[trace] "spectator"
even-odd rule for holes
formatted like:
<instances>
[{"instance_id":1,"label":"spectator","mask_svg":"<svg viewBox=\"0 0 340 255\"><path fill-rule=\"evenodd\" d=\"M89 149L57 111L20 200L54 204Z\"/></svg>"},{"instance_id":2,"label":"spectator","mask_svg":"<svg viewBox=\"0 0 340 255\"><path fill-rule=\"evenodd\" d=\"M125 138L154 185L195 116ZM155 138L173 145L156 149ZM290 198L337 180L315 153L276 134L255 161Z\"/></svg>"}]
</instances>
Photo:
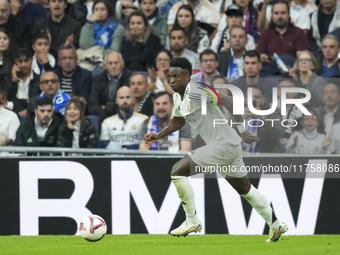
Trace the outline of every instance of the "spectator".
<instances>
[{"instance_id":1,"label":"spectator","mask_svg":"<svg viewBox=\"0 0 340 255\"><path fill-rule=\"evenodd\" d=\"M331 35L327 35L323 38L322 43L322 54L316 59L316 63L315 70L316 74L328 79L329 78L339 72L340 69L337 64L338 56L340 49L340 45L338 40L336 36Z\"/></svg>"},{"instance_id":2,"label":"spectator","mask_svg":"<svg viewBox=\"0 0 340 255\"><path fill-rule=\"evenodd\" d=\"M165 46L166 42L167 34L167 17L159 12L159 10L157 6L156 7L157 0L138 0L140 7L141 10L147 18L150 25L151 25L155 28L158 33L160 40L162 46Z\"/></svg>"},{"instance_id":3,"label":"spectator","mask_svg":"<svg viewBox=\"0 0 340 255\"><path fill-rule=\"evenodd\" d=\"M9 4L7 0L0 0L0 27L5 28L8 32L10 35L11 40L14 45L17 46L21 44L30 44L30 38L31 36L29 27L26 22L25 22L11 14L10 8Z\"/></svg>"},{"instance_id":4,"label":"spectator","mask_svg":"<svg viewBox=\"0 0 340 255\"><path fill-rule=\"evenodd\" d=\"M340 2L336 0L320 0L320 5L317 11L313 12L311 15L311 28L308 33L309 45L309 49L313 52L318 51L321 44L322 40L326 34L330 33L334 30L340 26L340 21L339 17L340 13Z\"/></svg>"},{"instance_id":5,"label":"spectator","mask_svg":"<svg viewBox=\"0 0 340 255\"><path fill-rule=\"evenodd\" d=\"M289 11L289 7L288 3L283 0L279 0L274 2L272 10L272 19L270 24L268 28L262 31L261 36L257 45L257 49L261 56L261 60L263 63L268 62L275 52L279 56L287 55L296 58L297 53L300 51L307 50L308 48L308 43L307 38L304 32L299 28L295 26L290 22Z\"/></svg>"},{"instance_id":6,"label":"spectator","mask_svg":"<svg viewBox=\"0 0 340 255\"><path fill-rule=\"evenodd\" d=\"M0 146L4 146L9 145L15 140L16 132L20 124L17 114L16 114L10 110L5 108L7 104L7 94L5 90L1 89L0 90L0 137L1 143L0 141Z\"/></svg>"},{"instance_id":7,"label":"spectator","mask_svg":"<svg viewBox=\"0 0 340 255\"><path fill-rule=\"evenodd\" d=\"M98 148L98 138L97 131L94 125L91 120L85 117L86 103L85 99L83 97L73 96L67 103L65 110L65 115L66 119L60 124L58 132L58 147L84 148Z\"/></svg>"},{"instance_id":8,"label":"spectator","mask_svg":"<svg viewBox=\"0 0 340 255\"><path fill-rule=\"evenodd\" d=\"M235 26L231 29L229 42L231 47L228 51L223 51L220 55L218 70L221 75L225 75L228 79L231 82L239 77L241 77L244 75L243 66L243 62L244 60L243 55L245 51L245 47L248 40L246 31L244 27Z\"/></svg>"},{"instance_id":9,"label":"spectator","mask_svg":"<svg viewBox=\"0 0 340 255\"><path fill-rule=\"evenodd\" d=\"M116 1L115 11L115 15L118 21L120 21L121 24L124 24L124 27L126 27L127 20L132 13L137 10L138 10L139 4L137 0L118 0L120 1Z\"/></svg>"},{"instance_id":10,"label":"spectator","mask_svg":"<svg viewBox=\"0 0 340 255\"><path fill-rule=\"evenodd\" d=\"M286 114L282 116L283 120L285 120L284 125L285 123L285 132L283 138L280 139L281 144L283 147L287 144L288 140L292 133L292 128L295 124L295 120L303 115L302 111L294 104L286 104ZM281 107L282 104L280 98L281 100L281 90L282 88L297 87L297 81L292 77L287 75L283 75L278 82L278 107ZM286 99L292 99L297 98L298 94L299 93L287 92L286 95Z\"/></svg>"},{"instance_id":11,"label":"spectator","mask_svg":"<svg viewBox=\"0 0 340 255\"><path fill-rule=\"evenodd\" d=\"M312 115L304 115L297 120L298 124L295 128L296 131L291 135L286 146L286 153L290 153L304 155L311 155L326 154L328 153L327 148L331 143L331 139L326 137L324 131L324 124L321 119L319 119L315 111L309 110Z\"/></svg>"},{"instance_id":12,"label":"spectator","mask_svg":"<svg viewBox=\"0 0 340 255\"><path fill-rule=\"evenodd\" d=\"M154 93L155 93L166 90L172 92L172 90L168 81L168 71L170 66L170 62L173 58L171 52L165 49L163 49L157 54L156 61L156 69L154 68L148 69L149 75L148 79L149 87L150 91Z\"/></svg>"},{"instance_id":13,"label":"spectator","mask_svg":"<svg viewBox=\"0 0 340 255\"><path fill-rule=\"evenodd\" d=\"M60 114L65 115L65 108L67 103L70 99L70 96L66 93L60 89L60 83L56 74L51 72L46 72L40 76L40 88L42 92L38 96L30 98L27 110L27 115L30 116L36 107L37 102L40 98L47 97L52 100L54 110L57 112L62 113Z\"/></svg>"},{"instance_id":14,"label":"spectator","mask_svg":"<svg viewBox=\"0 0 340 255\"><path fill-rule=\"evenodd\" d=\"M310 20L309 13L302 7L298 5L291 3L291 0L277 0L270 4L271 0L264 0L262 8L259 16L257 22L258 28L261 32L269 26L270 28L270 22L273 17L273 6L277 4L278 3L283 3L283 1L285 1L288 9L288 17L295 26L305 31L306 34L309 29L310 29L311 23L310 25ZM275 10L276 13L277 11L276 15L282 10Z\"/></svg>"},{"instance_id":15,"label":"spectator","mask_svg":"<svg viewBox=\"0 0 340 255\"><path fill-rule=\"evenodd\" d=\"M183 57L187 58L191 64L194 71L195 70L199 70L199 55L196 53L186 48L188 44L188 39L184 29L179 27L175 28L173 28L169 35L170 46L174 58Z\"/></svg>"},{"instance_id":16,"label":"spectator","mask_svg":"<svg viewBox=\"0 0 340 255\"><path fill-rule=\"evenodd\" d=\"M103 117L106 115L110 116L116 114L117 112L115 107L116 103L116 93L119 88L123 86L129 86L129 80L132 74L125 66L124 61L120 53L112 52L107 55L105 62L105 71L97 76L93 79L90 97L89 102L89 114L95 115L99 117Z\"/></svg>"},{"instance_id":17,"label":"spectator","mask_svg":"<svg viewBox=\"0 0 340 255\"><path fill-rule=\"evenodd\" d=\"M144 121L139 132L139 136L142 142L140 143L139 148L141 150L148 150L148 149L144 141L144 135L151 133L157 133L164 129L169 123L172 117L172 111L174 106L172 96L164 91L156 94L154 104L154 114L149 118ZM187 122L181 129L169 135L162 138L157 142L151 145L150 150L168 150L169 152L184 151L190 151L191 149L190 127Z\"/></svg>"},{"instance_id":18,"label":"spectator","mask_svg":"<svg viewBox=\"0 0 340 255\"><path fill-rule=\"evenodd\" d=\"M196 53L200 53L204 50L208 48L210 44L209 38L207 32L196 24L195 17L192 8L188 5L182 5L179 9L176 16L175 22L173 28L177 28L179 27L185 30L188 41L186 48ZM169 48L169 42L167 42L167 48Z\"/></svg>"},{"instance_id":19,"label":"spectator","mask_svg":"<svg viewBox=\"0 0 340 255\"><path fill-rule=\"evenodd\" d=\"M315 57L308 51L303 51L298 53L297 64L297 72L295 76L298 84L298 87L302 87L308 89L311 93L311 99L308 103L309 108L314 108L322 105L322 93L323 89L326 84L326 80L323 78L315 74L315 70L316 62ZM306 97L303 94L302 97Z\"/></svg>"},{"instance_id":20,"label":"spectator","mask_svg":"<svg viewBox=\"0 0 340 255\"><path fill-rule=\"evenodd\" d=\"M71 44L64 44L59 47L58 62L59 66L56 72L58 78L61 83L61 88L63 91L71 96L77 96L84 97L87 103L89 99L91 91L92 77L91 72L78 66L78 60L74 46Z\"/></svg>"},{"instance_id":21,"label":"spectator","mask_svg":"<svg viewBox=\"0 0 340 255\"><path fill-rule=\"evenodd\" d=\"M128 20L128 26L125 38L124 37L121 51L126 67L132 71L147 71L147 65L153 62L156 52L162 48L159 37L153 32L154 28L149 24L147 19L143 13L139 11L136 11L131 14Z\"/></svg>"},{"instance_id":22,"label":"spectator","mask_svg":"<svg viewBox=\"0 0 340 255\"><path fill-rule=\"evenodd\" d=\"M174 25L177 12L181 6L185 4L189 4L192 8L194 12L196 20L200 22L201 23L206 23L211 25L215 27L219 24L220 18L219 11L212 3L207 0L194 0L190 1L184 0L182 0L176 4L170 9L168 17L168 33L172 30L173 26Z\"/></svg>"},{"instance_id":23,"label":"spectator","mask_svg":"<svg viewBox=\"0 0 340 255\"><path fill-rule=\"evenodd\" d=\"M12 74L11 73L11 71L14 64L14 59L13 55L14 49L14 45L11 39L8 31L4 28L0 28L0 81L2 81L4 77L4 76Z\"/></svg>"},{"instance_id":24,"label":"spectator","mask_svg":"<svg viewBox=\"0 0 340 255\"><path fill-rule=\"evenodd\" d=\"M35 22L46 17L46 11L43 5L39 3L34 3L29 1L21 0L10 0L11 6L11 12L12 14L28 24L30 28L32 28Z\"/></svg>"},{"instance_id":25,"label":"spectator","mask_svg":"<svg viewBox=\"0 0 340 255\"><path fill-rule=\"evenodd\" d=\"M192 81L201 82L210 85L213 78L214 77L220 73L217 72L218 64L219 66L218 56L214 51L210 49L205 49L200 55L200 67L202 71L201 73L198 73L191 76Z\"/></svg>"},{"instance_id":26,"label":"spectator","mask_svg":"<svg viewBox=\"0 0 340 255\"><path fill-rule=\"evenodd\" d=\"M243 142L243 146L242 150L250 153L259 152L282 152L281 147L280 140L284 135L284 128L281 124L282 119L281 114L279 109L276 109L272 114L264 116L259 116L252 113L247 106L243 117L246 122L246 128L254 135L259 136L259 141L249 144ZM260 110L267 110L270 108L268 103L264 95L262 87L257 86L249 86L248 89L252 87L252 95L253 105L255 109ZM280 121L266 121L266 119L270 120L275 119ZM246 98L247 102L248 105L248 101Z\"/></svg>"},{"instance_id":27,"label":"spectator","mask_svg":"<svg viewBox=\"0 0 340 255\"><path fill-rule=\"evenodd\" d=\"M328 137L329 137L332 127L334 124L340 121L340 98L339 83L338 79L330 79L327 83L325 87L323 88L322 99L324 105L318 107L314 109L317 115L318 115L325 125L325 132Z\"/></svg>"},{"instance_id":28,"label":"spectator","mask_svg":"<svg viewBox=\"0 0 340 255\"><path fill-rule=\"evenodd\" d=\"M33 28L33 35L41 31L49 31L51 38L50 52L57 60L58 56L58 50L59 46L65 43L72 43L77 49L79 44L79 36L81 28L81 24L77 21L65 15L65 10L67 6L67 0L49 0L51 15L47 17L36 22Z\"/></svg>"},{"instance_id":29,"label":"spectator","mask_svg":"<svg viewBox=\"0 0 340 255\"><path fill-rule=\"evenodd\" d=\"M93 10L93 14L89 20L85 24L81 29L79 45L81 49L86 50L94 46L104 46L103 55L104 59L109 52L119 52L121 47L122 40L124 36L124 27L117 22L114 18L114 10L111 4L108 0L95 0L92 8Z\"/></svg>"},{"instance_id":30,"label":"spectator","mask_svg":"<svg viewBox=\"0 0 340 255\"><path fill-rule=\"evenodd\" d=\"M298 6L302 7L308 14L309 15L314 12L314 11L318 9L317 5L312 1L306 0L296 0L291 2L291 6L297 5Z\"/></svg>"},{"instance_id":31,"label":"spectator","mask_svg":"<svg viewBox=\"0 0 340 255\"><path fill-rule=\"evenodd\" d=\"M260 55L256 50L251 50L245 52L244 58L243 67L245 75L231 82L242 90L243 94L245 94L248 86L255 85L262 87L265 96L270 104L272 101L272 94L273 96L272 88L277 86L270 78L266 78L261 74L262 64L260 60Z\"/></svg>"},{"instance_id":32,"label":"spectator","mask_svg":"<svg viewBox=\"0 0 340 255\"><path fill-rule=\"evenodd\" d=\"M340 122L338 122L333 125L329 138L333 141L331 141L331 146L330 144L329 149L332 153L339 154L340 154Z\"/></svg>"},{"instance_id":33,"label":"spectator","mask_svg":"<svg viewBox=\"0 0 340 255\"><path fill-rule=\"evenodd\" d=\"M38 33L34 36L33 43L32 47L35 53L33 56L32 66L32 70L37 74L40 75L45 72L48 71L52 71L53 69L56 65L56 61L54 57L49 53L50 44L50 40L47 33L45 32L40 32L42 33Z\"/></svg>"},{"instance_id":34,"label":"spectator","mask_svg":"<svg viewBox=\"0 0 340 255\"><path fill-rule=\"evenodd\" d=\"M142 125L143 121L149 117L145 115L137 113L133 109L134 100L131 88L124 86L117 91L117 95L116 102L119 109L117 114L111 117L105 119L102 124L101 133L101 138L100 147L105 148L111 143L117 144L123 148L130 149L138 149L139 147L140 140L138 136L138 128Z\"/></svg>"},{"instance_id":35,"label":"spectator","mask_svg":"<svg viewBox=\"0 0 340 255\"><path fill-rule=\"evenodd\" d=\"M84 26L87 21L92 17L93 13L93 7L94 1L92 0L76 0L72 5L68 14L69 17L74 19L81 23L81 26Z\"/></svg>"},{"instance_id":36,"label":"spectator","mask_svg":"<svg viewBox=\"0 0 340 255\"><path fill-rule=\"evenodd\" d=\"M40 93L39 84L39 75L35 74L31 68L32 62L32 53L31 48L27 45L20 45L14 53L15 64L13 65L11 74L6 76L3 82L5 90L6 90L9 102L8 107L9 108L17 113L21 116L26 116L27 110L27 103L30 98L36 96Z\"/></svg>"},{"instance_id":37,"label":"spectator","mask_svg":"<svg viewBox=\"0 0 340 255\"><path fill-rule=\"evenodd\" d=\"M222 23L226 25L223 27L218 26L220 27L219 28L212 42L211 49L218 53L220 53L225 50L229 50L230 46L229 40L230 36L230 34L229 30L236 26L242 26L244 20L243 11L242 7L236 4L231 4L233 5L229 6L226 12L227 17L226 15L222 16L222 19L226 20L227 21ZM245 48L247 50L251 50L255 49L255 42L253 37L249 34L247 34L248 41ZM219 23L221 24L222 21Z\"/></svg>"},{"instance_id":38,"label":"spectator","mask_svg":"<svg viewBox=\"0 0 340 255\"><path fill-rule=\"evenodd\" d=\"M140 73L136 73L131 76L130 81L130 86L132 90L134 99L134 111L140 113L150 116L153 114L153 101L151 92L149 90L149 86L147 82L147 78L142 74Z\"/></svg>"},{"instance_id":39,"label":"spectator","mask_svg":"<svg viewBox=\"0 0 340 255\"><path fill-rule=\"evenodd\" d=\"M37 99L35 112L31 114L28 118L26 118L17 131L15 141L13 145L18 146L29 146L56 147L58 138L58 129L63 120L63 116L58 112L53 111L53 103L51 99L46 97Z\"/></svg>"},{"instance_id":40,"label":"spectator","mask_svg":"<svg viewBox=\"0 0 340 255\"><path fill-rule=\"evenodd\" d=\"M339 69L339 72L332 76L331 78L340 78L340 51L337 58L337 65Z\"/></svg>"}]
</instances>

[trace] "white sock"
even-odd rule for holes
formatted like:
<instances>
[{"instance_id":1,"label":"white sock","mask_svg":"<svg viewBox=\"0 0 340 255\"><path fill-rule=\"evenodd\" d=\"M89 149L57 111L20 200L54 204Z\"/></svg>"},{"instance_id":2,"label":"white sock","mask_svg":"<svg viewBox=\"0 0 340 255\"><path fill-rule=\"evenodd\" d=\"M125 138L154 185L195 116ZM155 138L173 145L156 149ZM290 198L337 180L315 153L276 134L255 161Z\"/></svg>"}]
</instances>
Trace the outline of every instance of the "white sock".
<instances>
[{"instance_id":1,"label":"white sock","mask_svg":"<svg viewBox=\"0 0 340 255\"><path fill-rule=\"evenodd\" d=\"M248 193L241 196L247 200L252 206L263 218L271 228L274 227L279 227L274 225L279 225L280 222L277 220L275 215L267 199L252 185ZM276 222L275 223L275 224L272 223Z\"/></svg>"},{"instance_id":2,"label":"white sock","mask_svg":"<svg viewBox=\"0 0 340 255\"><path fill-rule=\"evenodd\" d=\"M187 219L191 222L195 222L196 218L197 218L196 213L194 194L192 187L189 181L188 177L182 176L171 176L173 182L176 187L178 195L181 200L183 208L186 214Z\"/></svg>"}]
</instances>

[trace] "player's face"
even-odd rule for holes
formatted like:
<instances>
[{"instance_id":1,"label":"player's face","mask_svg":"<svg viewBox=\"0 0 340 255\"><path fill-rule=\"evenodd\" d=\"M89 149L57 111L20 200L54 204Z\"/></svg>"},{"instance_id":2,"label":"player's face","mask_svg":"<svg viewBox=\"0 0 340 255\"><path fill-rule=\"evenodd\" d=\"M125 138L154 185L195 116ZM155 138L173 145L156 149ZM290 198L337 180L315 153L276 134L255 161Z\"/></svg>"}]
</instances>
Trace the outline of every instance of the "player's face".
<instances>
[{"instance_id":1,"label":"player's face","mask_svg":"<svg viewBox=\"0 0 340 255\"><path fill-rule=\"evenodd\" d=\"M146 80L144 76L138 74L133 76L130 79L130 87L132 90L134 98L141 98L145 96L149 88L149 87Z\"/></svg>"},{"instance_id":2,"label":"player's face","mask_svg":"<svg viewBox=\"0 0 340 255\"><path fill-rule=\"evenodd\" d=\"M43 126L48 124L51 119L53 115L53 109L52 105L46 105L42 106L37 106L37 109L35 109L35 115L37 116L37 120L40 125Z\"/></svg>"},{"instance_id":3,"label":"player's face","mask_svg":"<svg viewBox=\"0 0 340 255\"><path fill-rule=\"evenodd\" d=\"M66 112L66 116L67 120L72 122L73 123L77 122L80 119L81 113L80 109L77 108L74 104L75 103L72 103L67 107Z\"/></svg>"},{"instance_id":4,"label":"player's face","mask_svg":"<svg viewBox=\"0 0 340 255\"><path fill-rule=\"evenodd\" d=\"M209 75L210 75L216 72L218 65L219 64L217 60L216 62L215 55L213 54L205 54L203 55L202 56L202 60L200 64L203 71L205 73Z\"/></svg>"},{"instance_id":5,"label":"player's face","mask_svg":"<svg viewBox=\"0 0 340 255\"><path fill-rule=\"evenodd\" d=\"M326 106L332 106L330 107L337 105L340 99L340 97L338 89L334 84L328 84L324 87L323 92L323 94L322 99Z\"/></svg>"},{"instance_id":6,"label":"player's face","mask_svg":"<svg viewBox=\"0 0 340 255\"><path fill-rule=\"evenodd\" d=\"M182 69L178 67L170 67L169 70L169 82L171 87L173 91L180 93L184 92L185 89L190 80L190 76L187 70L182 70Z\"/></svg>"},{"instance_id":7,"label":"player's face","mask_svg":"<svg viewBox=\"0 0 340 255\"><path fill-rule=\"evenodd\" d=\"M283 81L279 84L278 91L278 96L281 97L281 88L288 87L295 87L295 86L292 82L288 81ZM286 92L286 98L289 99L294 99L297 95L297 93L288 92L287 94Z\"/></svg>"},{"instance_id":8,"label":"player's face","mask_svg":"<svg viewBox=\"0 0 340 255\"><path fill-rule=\"evenodd\" d=\"M259 74L260 69L262 68L262 64L258 59L257 57L250 57L246 56L244 59L243 66L246 76L250 78L254 78L258 76Z\"/></svg>"},{"instance_id":9,"label":"player's face","mask_svg":"<svg viewBox=\"0 0 340 255\"><path fill-rule=\"evenodd\" d=\"M134 98L133 97L131 88L127 87L122 87L122 88L118 90L117 95L116 102L120 110L127 112L130 111L134 102Z\"/></svg>"},{"instance_id":10,"label":"player's face","mask_svg":"<svg viewBox=\"0 0 340 255\"><path fill-rule=\"evenodd\" d=\"M314 129L318 127L319 123L318 119L317 118L314 114L310 115L307 115L303 116L303 118L301 122L301 124L306 130L310 132L314 130Z\"/></svg>"},{"instance_id":11,"label":"player's face","mask_svg":"<svg viewBox=\"0 0 340 255\"><path fill-rule=\"evenodd\" d=\"M168 95L166 93L165 95L158 97L154 102L154 114L160 119L169 119L171 115L173 107L173 104L170 103L170 99Z\"/></svg>"}]
</instances>

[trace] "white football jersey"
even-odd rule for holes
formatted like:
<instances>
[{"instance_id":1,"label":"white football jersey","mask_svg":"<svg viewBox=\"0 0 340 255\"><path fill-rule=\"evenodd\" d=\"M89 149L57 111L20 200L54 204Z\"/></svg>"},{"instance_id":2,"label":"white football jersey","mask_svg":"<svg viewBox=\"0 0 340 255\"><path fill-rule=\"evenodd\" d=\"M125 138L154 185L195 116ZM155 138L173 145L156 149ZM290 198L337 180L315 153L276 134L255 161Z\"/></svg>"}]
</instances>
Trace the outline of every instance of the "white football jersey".
<instances>
[{"instance_id":1,"label":"white football jersey","mask_svg":"<svg viewBox=\"0 0 340 255\"><path fill-rule=\"evenodd\" d=\"M173 117L183 117L200 135L207 145L209 142L225 140L225 142L235 145L239 144L241 141L241 139L234 129L229 126L229 124L216 124L214 128L214 120L218 119L220 120L225 118L219 107L215 103L218 99L216 95L212 91L213 98L204 91L197 88L198 86L194 82L190 82L187 86L185 91L183 101L181 98L180 94L175 92L173 95L174 106L173 113ZM207 109L206 115L202 115L201 108L201 96L207 96Z\"/></svg>"},{"instance_id":2,"label":"white football jersey","mask_svg":"<svg viewBox=\"0 0 340 255\"><path fill-rule=\"evenodd\" d=\"M120 145L128 145L139 144L140 140L138 134L139 127L143 124L144 120L148 118L146 115L135 112L133 112L133 115L124 122L117 114L104 120L102 124L101 134L100 139L102 141L109 141L117 143Z\"/></svg>"}]
</instances>

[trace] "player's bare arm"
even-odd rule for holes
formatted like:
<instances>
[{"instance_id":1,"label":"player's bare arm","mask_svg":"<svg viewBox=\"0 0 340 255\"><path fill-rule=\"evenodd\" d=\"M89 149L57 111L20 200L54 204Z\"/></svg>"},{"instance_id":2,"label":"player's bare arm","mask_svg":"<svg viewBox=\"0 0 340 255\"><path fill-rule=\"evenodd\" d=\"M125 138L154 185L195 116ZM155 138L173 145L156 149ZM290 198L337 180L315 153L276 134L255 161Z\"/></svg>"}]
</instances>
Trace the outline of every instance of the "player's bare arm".
<instances>
[{"instance_id":1,"label":"player's bare arm","mask_svg":"<svg viewBox=\"0 0 340 255\"><path fill-rule=\"evenodd\" d=\"M240 115L234 115L233 112L233 98L229 96L224 94L225 93L220 92L219 95L221 99L222 103L233 116L235 118L236 122L242 123L244 121L242 116ZM246 143L251 143L257 141L259 141L259 137L252 135L246 128L244 132L240 132L243 140ZM219 105L219 100L218 103Z\"/></svg>"},{"instance_id":2,"label":"player's bare arm","mask_svg":"<svg viewBox=\"0 0 340 255\"><path fill-rule=\"evenodd\" d=\"M167 127L166 127L161 131L157 134L149 134L145 135L144 139L148 149L150 148L152 144L156 142L160 139L182 128L185 124L185 119L181 117L173 117L170 121Z\"/></svg>"}]
</instances>

